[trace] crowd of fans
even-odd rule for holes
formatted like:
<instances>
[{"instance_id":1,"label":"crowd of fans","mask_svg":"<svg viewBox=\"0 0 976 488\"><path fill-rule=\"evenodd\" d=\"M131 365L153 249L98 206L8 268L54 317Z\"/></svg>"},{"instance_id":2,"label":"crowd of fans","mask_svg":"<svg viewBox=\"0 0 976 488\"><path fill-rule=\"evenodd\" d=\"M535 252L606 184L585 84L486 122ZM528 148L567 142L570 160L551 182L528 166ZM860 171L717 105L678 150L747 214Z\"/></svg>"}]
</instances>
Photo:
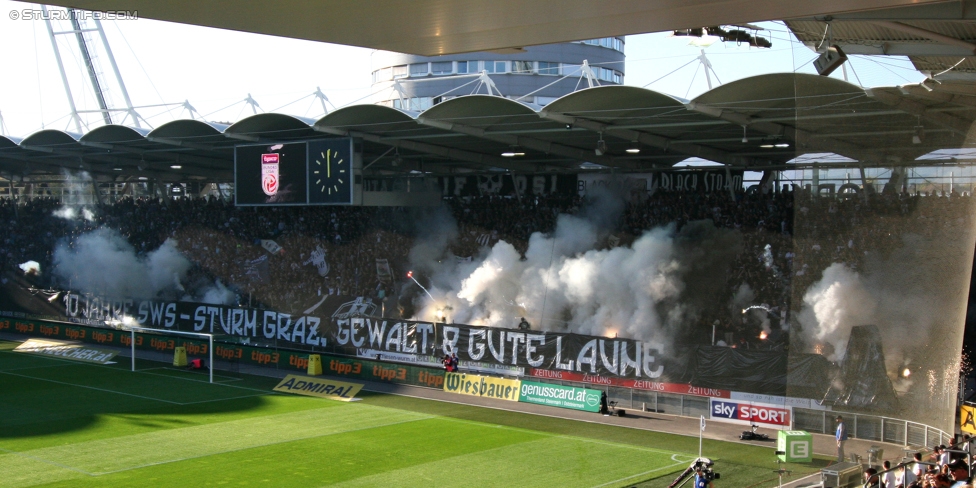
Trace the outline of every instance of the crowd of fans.
<instances>
[{"instance_id":1,"label":"crowd of fans","mask_svg":"<svg viewBox=\"0 0 976 488\"><path fill-rule=\"evenodd\" d=\"M141 256L171 239L193 265L187 281L222 282L236 295L237 304L299 312L327 295L395 298L401 291L412 248L433 230L415 226L422 218L417 209L386 207L237 207L218 198L160 200L127 198L90 208L91 215L64 219L60 201L42 198L26 201L0 200L0 218L6 230L0 240L0 269L12 271L25 260L39 261L42 270L50 270L55 245L72 242L79 236L97 228L110 228L124 237ZM915 194L895 193L817 197L802 189L769 193L708 193L659 191L630 202L621 202L621 208L604 216L601 225L610 232L604 246L627 245L648 229L670 224L679 229L691 221L710 220L716 227L738 231L742 246L725 275L715 277L725 282L725 297L700 313L700 326L715 326L720 344L746 348L783 346L787 341L777 336L790 325L790 303L802 303L802 294L833 263L842 263L857 271L869 258L894 252L906 231L931 239L973 223L970 196L937 192ZM456 233L446 244L451 254L462 259L477 255L481 249L504 239L524 254L531 233L553 231L559 214L584 214L592 203L579 196L490 197L445 198L445 207L453 217ZM46 287L70 287L49 273L43 275ZM760 304L761 314L742 314L740 306ZM274 241L282 250L271 254L260 241ZM315 252L325 255L326 270L311 258Z\"/></svg>"},{"instance_id":2,"label":"crowd of fans","mask_svg":"<svg viewBox=\"0 0 976 488\"><path fill-rule=\"evenodd\" d=\"M972 436L966 435L958 442L950 446L940 445L933 446L930 451L913 453L911 458L895 465L886 460L878 467L870 466L865 469L863 475L864 486L871 488L972 488L972 466L970 462L974 447Z\"/></svg>"}]
</instances>

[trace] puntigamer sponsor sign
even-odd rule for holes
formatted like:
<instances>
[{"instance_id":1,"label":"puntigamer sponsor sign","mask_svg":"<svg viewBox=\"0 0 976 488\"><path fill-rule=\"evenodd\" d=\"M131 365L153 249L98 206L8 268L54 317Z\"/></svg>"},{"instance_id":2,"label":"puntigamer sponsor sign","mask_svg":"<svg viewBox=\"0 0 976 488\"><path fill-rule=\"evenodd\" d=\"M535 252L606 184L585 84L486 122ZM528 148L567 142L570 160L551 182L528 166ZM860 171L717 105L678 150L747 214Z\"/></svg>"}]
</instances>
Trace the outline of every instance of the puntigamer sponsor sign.
<instances>
[{"instance_id":1,"label":"puntigamer sponsor sign","mask_svg":"<svg viewBox=\"0 0 976 488\"><path fill-rule=\"evenodd\" d=\"M520 381L516 379L509 379L471 374L453 373L447 373L444 384L444 391L454 393L493 398L519 402L519 390Z\"/></svg>"},{"instance_id":2,"label":"puntigamer sponsor sign","mask_svg":"<svg viewBox=\"0 0 976 488\"><path fill-rule=\"evenodd\" d=\"M522 380L520 388L519 401L529 403L594 412L599 412L601 394L599 390L533 382Z\"/></svg>"}]
</instances>

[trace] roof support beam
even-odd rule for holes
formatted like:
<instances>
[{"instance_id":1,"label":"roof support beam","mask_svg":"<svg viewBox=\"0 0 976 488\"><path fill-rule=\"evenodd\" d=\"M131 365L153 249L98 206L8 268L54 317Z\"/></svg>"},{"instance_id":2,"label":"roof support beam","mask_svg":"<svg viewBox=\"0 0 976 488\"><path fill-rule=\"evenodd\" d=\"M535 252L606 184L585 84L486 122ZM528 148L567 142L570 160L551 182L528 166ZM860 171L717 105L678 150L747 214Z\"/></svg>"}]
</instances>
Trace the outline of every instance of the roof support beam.
<instances>
[{"instance_id":1,"label":"roof support beam","mask_svg":"<svg viewBox=\"0 0 976 488\"><path fill-rule=\"evenodd\" d=\"M402 139L386 138L366 132L352 131L329 127L314 126L313 129L319 132L348 137L359 138L370 142L427 153L450 159L472 163L483 168L497 167L514 171L526 171L525 165L513 164L512 160L499 157L489 156L484 154Z\"/></svg>"},{"instance_id":2,"label":"roof support beam","mask_svg":"<svg viewBox=\"0 0 976 488\"><path fill-rule=\"evenodd\" d=\"M166 168L157 168L160 164L168 166L168 162L140 161L102 154L94 153L86 153L82 151L44 146L22 146L25 149L39 151L78 159L78 163L67 167L80 169L92 173L100 172L105 173L107 172L84 161L97 161L107 163L114 167L129 166L144 167L135 174L146 175L150 174L162 176L170 181L179 175ZM215 178L228 178L230 170L200 169L190 174L183 172L189 176L201 176Z\"/></svg>"},{"instance_id":3,"label":"roof support beam","mask_svg":"<svg viewBox=\"0 0 976 488\"><path fill-rule=\"evenodd\" d=\"M681 141L630 129L618 128L588 119L549 112L541 112L541 117L577 127L584 128L593 131L600 132L629 141L635 141L667 151L671 149L682 154L727 164L750 165L756 162L753 158L739 157L717 149L693 143Z\"/></svg>"},{"instance_id":4,"label":"roof support beam","mask_svg":"<svg viewBox=\"0 0 976 488\"><path fill-rule=\"evenodd\" d=\"M929 91L920 87L918 83L911 85L905 85L898 87L899 91L915 98L920 98L934 101L942 103L946 103L964 107L976 109L976 95L965 95L953 93L947 93L940 91Z\"/></svg>"},{"instance_id":5,"label":"roof support beam","mask_svg":"<svg viewBox=\"0 0 976 488\"><path fill-rule=\"evenodd\" d=\"M161 137L151 137L147 136L146 139L149 141L164 144L200 150L213 151L225 148L215 148L211 146L191 142L178 139L165 138Z\"/></svg>"},{"instance_id":6,"label":"roof support beam","mask_svg":"<svg viewBox=\"0 0 976 488\"><path fill-rule=\"evenodd\" d=\"M918 116L922 119L944 128L951 130L964 137L968 134L971 124L966 120L933 110L929 110L927 106L919 102L908 99L882 90L872 89L865 89L868 96L877 100L882 103L896 108L910 114Z\"/></svg>"},{"instance_id":7,"label":"roof support beam","mask_svg":"<svg viewBox=\"0 0 976 488\"><path fill-rule=\"evenodd\" d=\"M797 147L803 150L815 149L833 152L855 159L860 159L867 149L864 147L787 125L766 121L728 110L696 102L690 102L685 105L687 109L715 117L743 127L748 127L768 135L778 136L784 139L793 141Z\"/></svg>"},{"instance_id":8,"label":"roof support beam","mask_svg":"<svg viewBox=\"0 0 976 488\"><path fill-rule=\"evenodd\" d=\"M80 145L107 150L115 153L159 156L165 161L180 163L192 163L197 166L188 169L194 170L202 168L204 169L219 171L231 171L233 167L233 161L198 156L187 154L153 151L146 150L140 148L108 143L97 143L93 142L79 141Z\"/></svg>"},{"instance_id":9,"label":"roof support beam","mask_svg":"<svg viewBox=\"0 0 976 488\"><path fill-rule=\"evenodd\" d=\"M935 41L944 44L961 48L966 49L970 55L976 54L976 45L962 40L903 23L891 21L883 21L879 20L870 22L876 25L893 30L914 35Z\"/></svg>"},{"instance_id":10,"label":"roof support beam","mask_svg":"<svg viewBox=\"0 0 976 488\"><path fill-rule=\"evenodd\" d=\"M594 152L567 146L529 137L506 134L495 134L481 128L419 117L416 121L420 124L453 132L458 132L482 139L490 140L513 146L518 146L546 153L567 157L580 162L591 162L611 167L623 167L629 169L639 167L628 162L616 161L610 156L596 156Z\"/></svg>"}]
</instances>

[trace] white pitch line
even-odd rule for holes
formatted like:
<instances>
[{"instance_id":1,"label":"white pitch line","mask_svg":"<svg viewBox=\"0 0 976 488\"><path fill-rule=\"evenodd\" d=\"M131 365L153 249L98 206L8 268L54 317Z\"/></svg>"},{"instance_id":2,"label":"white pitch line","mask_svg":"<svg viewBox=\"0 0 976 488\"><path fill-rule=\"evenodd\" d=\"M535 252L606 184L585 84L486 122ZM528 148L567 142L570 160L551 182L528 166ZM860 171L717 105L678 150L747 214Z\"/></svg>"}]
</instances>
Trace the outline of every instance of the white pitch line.
<instances>
[{"instance_id":1,"label":"white pitch line","mask_svg":"<svg viewBox=\"0 0 976 488\"><path fill-rule=\"evenodd\" d=\"M436 418L436 416L424 416L420 418L411 419L380 425L375 425L322 435L315 435L284 440L256 446L251 446L204 454L197 456L190 456L183 458L163 461L125 468L118 470L95 473L95 476L99 476L118 473L132 470L195 459L217 455L276 445L285 443L348 433L398 425L413 422Z\"/></svg>"},{"instance_id":2,"label":"white pitch line","mask_svg":"<svg viewBox=\"0 0 976 488\"><path fill-rule=\"evenodd\" d=\"M270 391L263 394L258 394L224 398L191 402L180 403L180 405L191 405L207 403L248 398L269 396L272 395L278 395L278 392Z\"/></svg>"},{"instance_id":3,"label":"white pitch line","mask_svg":"<svg viewBox=\"0 0 976 488\"><path fill-rule=\"evenodd\" d=\"M94 363L88 363L76 361L53 357L37 356L50 360L61 362L61 365L68 365L94 367L107 368L118 372L118 369L110 366ZM161 376L178 380L212 384L207 381L193 379L174 376L161 375L152 373L145 373L149 370L140 370L135 373L147 374L157 376ZM211 383L215 385L252 391L263 392L266 394L277 394L274 392L270 392L266 390L222 383ZM0 353L12 353L12 351L0 351ZM181 405L184 403L176 402L169 402ZM164 367L160 368L151 368L154 369L168 369ZM117 393L124 394L119 392L114 392ZM166 400L159 400L166 402Z\"/></svg>"},{"instance_id":4,"label":"white pitch line","mask_svg":"<svg viewBox=\"0 0 976 488\"><path fill-rule=\"evenodd\" d=\"M633 475L616 480L593 486L592 488L599 488L617 483L634 478L651 474L656 472L670 469L677 466L683 465L685 463L681 462L678 463L662 467Z\"/></svg>"},{"instance_id":5,"label":"white pitch line","mask_svg":"<svg viewBox=\"0 0 976 488\"><path fill-rule=\"evenodd\" d=\"M21 452L8 450L0 447L0 451L1 451L20 457L55 466L72 471L74 471L89 476L96 476L96 474L92 473L70 466L65 465L49 460L28 455Z\"/></svg>"},{"instance_id":6,"label":"white pitch line","mask_svg":"<svg viewBox=\"0 0 976 488\"><path fill-rule=\"evenodd\" d=\"M50 364L52 365L40 366L34 366L18 368L6 369L1 371L18 371L34 369L39 369L59 367L65 366L70 364Z\"/></svg>"},{"instance_id":7,"label":"white pitch line","mask_svg":"<svg viewBox=\"0 0 976 488\"><path fill-rule=\"evenodd\" d=\"M89 386L64 382L43 378L34 377L26 375L17 374L4 371L0 371L0 374L4 374L53 383L82 388L105 392L155 401L177 405L183 405L179 402L149 397L128 393L111 390Z\"/></svg>"},{"instance_id":8,"label":"white pitch line","mask_svg":"<svg viewBox=\"0 0 976 488\"><path fill-rule=\"evenodd\" d=\"M211 383L208 381L195 379L184 376L174 375L170 375L155 373L151 373L148 371L157 371L157 370L178 372L183 373L183 371L179 369L167 367L159 367L157 368L150 368L142 370L138 370L137 372L145 374L150 374L164 377L204 383ZM236 378L215 374L214 375L215 379L219 378L228 380L229 381L244 381L240 378ZM217 384L224 385L225 383L215 381L213 384ZM203 374L201 373L185 373L188 374Z\"/></svg>"},{"instance_id":9,"label":"white pitch line","mask_svg":"<svg viewBox=\"0 0 976 488\"><path fill-rule=\"evenodd\" d=\"M490 423L486 422L448 417L440 417L449 421L487 426L491 426L508 430L539 435L543 435L547 437L568 439L603 445L610 447L622 447L630 449L659 454L674 454L674 451L670 451L628 444L608 442L579 436L573 436L561 434L557 434L523 428Z\"/></svg>"}]
</instances>

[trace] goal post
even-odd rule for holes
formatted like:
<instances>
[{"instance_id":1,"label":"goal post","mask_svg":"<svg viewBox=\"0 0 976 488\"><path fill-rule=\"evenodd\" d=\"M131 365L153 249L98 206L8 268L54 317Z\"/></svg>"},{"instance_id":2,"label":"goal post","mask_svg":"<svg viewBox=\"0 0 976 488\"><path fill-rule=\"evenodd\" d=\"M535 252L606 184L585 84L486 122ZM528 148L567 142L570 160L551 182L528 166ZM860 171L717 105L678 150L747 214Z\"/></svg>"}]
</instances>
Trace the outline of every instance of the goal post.
<instances>
[{"instance_id":1,"label":"goal post","mask_svg":"<svg viewBox=\"0 0 976 488\"><path fill-rule=\"evenodd\" d=\"M146 328L140 327L130 327L131 367L132 372L136 372L136 333L140 332L148 334L165 335L173 335L191 337L202 339L206 339L208 343L208 357L209 382L213 384L214 356L214 334L161 329Z\"/></svg>"}]
</instances>

